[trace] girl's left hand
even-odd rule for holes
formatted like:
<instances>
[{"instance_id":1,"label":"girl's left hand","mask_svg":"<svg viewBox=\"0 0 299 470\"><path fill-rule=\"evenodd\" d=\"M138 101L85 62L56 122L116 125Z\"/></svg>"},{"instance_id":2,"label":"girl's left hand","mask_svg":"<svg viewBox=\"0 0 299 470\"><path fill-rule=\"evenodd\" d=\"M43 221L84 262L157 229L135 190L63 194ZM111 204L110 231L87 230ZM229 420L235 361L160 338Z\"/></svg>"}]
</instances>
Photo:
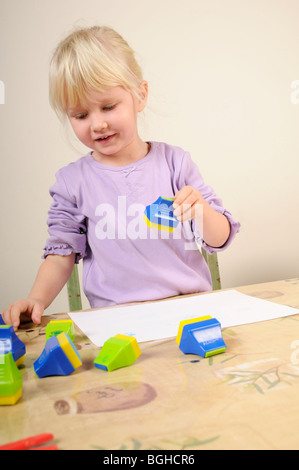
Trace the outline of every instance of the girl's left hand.
<instances>
[{"instance_id":1,"label":"girl's left hand","mask_svg":"<svg viewBox=\"0 0 299 470\"><path fill-rule=\"evenodd\" d=\"M195 219L202 216L203 206L206 202L199 191L191 186L185 186L176 194L173 205L174 209L174 214L180 222L184 222L193 219Z\"/></svg>"}]
</instances>

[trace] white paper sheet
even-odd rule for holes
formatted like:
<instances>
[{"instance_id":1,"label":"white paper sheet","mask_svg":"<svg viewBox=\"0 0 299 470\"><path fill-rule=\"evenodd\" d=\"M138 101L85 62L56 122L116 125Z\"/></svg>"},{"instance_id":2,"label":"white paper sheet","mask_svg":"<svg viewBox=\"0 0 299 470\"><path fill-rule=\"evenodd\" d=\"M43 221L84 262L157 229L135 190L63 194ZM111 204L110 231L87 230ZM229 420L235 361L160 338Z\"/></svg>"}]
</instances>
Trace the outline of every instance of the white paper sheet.
<instances>
[{"instance_id":1,"label":"white paper sheet","mask_svg":"<svg viewBox=\"0 0 299 470\"><path fill-rule=\"evenodd\" d=\"M142 342L172 337L176 337L180 321L193 318L209 315L218 320L222 328L239 325L258 322L298 314L299 310L243 294L234 290L219 292L214 292L210 294L175 299L127 306L117 306L113 308L105 308L84 312L69 313L70 317L86 336L97 346L101 347L107 339L117 334L122 334L136 337L137 341Z\"/></svg>"}]
</instances>

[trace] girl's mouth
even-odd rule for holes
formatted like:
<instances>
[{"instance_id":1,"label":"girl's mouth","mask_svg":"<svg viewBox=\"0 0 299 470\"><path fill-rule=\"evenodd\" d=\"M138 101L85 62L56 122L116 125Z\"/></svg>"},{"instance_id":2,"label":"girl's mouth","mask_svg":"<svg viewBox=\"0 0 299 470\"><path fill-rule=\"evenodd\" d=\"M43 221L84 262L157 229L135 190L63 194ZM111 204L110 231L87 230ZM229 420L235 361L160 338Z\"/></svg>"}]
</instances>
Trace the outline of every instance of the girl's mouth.
<instances>
[{"instance_id":1,"label":"girl's mouth","mask_svg":"<svg viewBox=\"0 0 299 470\"><path fill-rule=\"evenodd\" d=\"M111 134L113 135L109 135L97 138L96 141L102 143L106 143L110 142L115 135L116 134Z\"/></svg>"}]
</instances>

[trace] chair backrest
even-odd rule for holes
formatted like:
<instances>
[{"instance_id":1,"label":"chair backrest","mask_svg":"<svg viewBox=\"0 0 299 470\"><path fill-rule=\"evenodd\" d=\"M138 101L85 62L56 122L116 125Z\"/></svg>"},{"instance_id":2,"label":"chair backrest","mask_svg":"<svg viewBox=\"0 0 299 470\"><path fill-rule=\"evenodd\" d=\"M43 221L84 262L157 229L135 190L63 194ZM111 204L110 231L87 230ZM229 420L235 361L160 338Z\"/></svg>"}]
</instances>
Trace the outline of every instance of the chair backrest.
<instances>
[{"instance_id":1,"label":"chair backrest","mask_svg":"<svg viewBox=\"0 0 299 470\"><path fill-rule=\"evenodd\" d=\"M221 289L221 283L219 266L218 261L217 253L215 252L212 254L207 253L203 248L201 248L201 252L207 263L211 274L212 282L212 288L213 290L217 290Z\"/></svg>"},{"instance_id":2,"label":"chair backrest","mask_svg":"<svg viewBox=\"0 0 299 470\"><path fill-rule=\"evenodd\" d=\"M67 287L69 304L69 312L75 311L82 310L82 303L80 289L80 284L78 272L78 268L77 264L75 264L71 275L67 283ZM217 290L221 289L221 284L217 253L209 254L203 249L201 249L202 254L206 261L210 270L211 275L212 279L212 286L213 290Z\"/></svg>"},{"instance_id":3,"label":"chair backrest","mask_svg":"<svg viewBox=\"0 0 299 470\"><path fill-rule=\"evenodd\" d=\"M82 305L81 294L79 277L78 270L78 266L79 265L75 264L71 275L67 283L68 300L69 304L69 308L70 312L75 311L82 310Z\"/></svg>"}]
</instances>

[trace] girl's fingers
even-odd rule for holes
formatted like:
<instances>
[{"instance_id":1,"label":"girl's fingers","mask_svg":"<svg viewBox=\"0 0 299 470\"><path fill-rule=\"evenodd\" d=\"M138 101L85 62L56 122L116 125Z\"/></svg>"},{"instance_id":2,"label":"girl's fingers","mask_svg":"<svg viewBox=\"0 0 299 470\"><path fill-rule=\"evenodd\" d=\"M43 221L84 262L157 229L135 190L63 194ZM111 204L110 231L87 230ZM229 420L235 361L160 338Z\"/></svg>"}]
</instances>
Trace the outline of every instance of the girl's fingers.
<instances>
[{"instance_id":1,"label":"girl's fingers","mask_svg":"<svg viewBox=\"0 0 299 470\"><path fill-rule=\"evenodd\" d=\"M32 311L32 321L36 324L40 324L41 320L41 315L42 317L43 311L44 309L39 304L35 304Z\"/></svg>"},{"instance_id":2,"label":"girl's fingers","mask_svg":"<svg viewBox=\"0 0 299 470\"><path fill-rule=\"evenodd\" d=\"M174 215L181 221L185 221L190 220L196 217L197 212L200 212L201 203L202 197L198 190L190 186L186 186L176 194L175 200L173 204L174 209Z\"/></svg>"}]
</instances>

